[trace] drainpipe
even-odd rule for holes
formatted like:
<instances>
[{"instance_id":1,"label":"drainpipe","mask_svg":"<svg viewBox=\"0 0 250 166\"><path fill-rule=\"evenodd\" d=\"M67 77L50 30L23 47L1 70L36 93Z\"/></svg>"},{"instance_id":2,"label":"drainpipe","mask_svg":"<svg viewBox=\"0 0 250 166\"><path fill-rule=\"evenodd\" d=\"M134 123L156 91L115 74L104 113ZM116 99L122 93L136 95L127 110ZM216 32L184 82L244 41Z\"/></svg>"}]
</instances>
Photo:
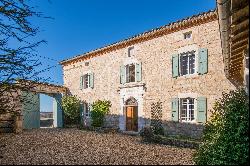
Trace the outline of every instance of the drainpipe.
<instances>
[{"instance_id":1,"label":"drainpipe","mask_svg":"<svg viewBox=\"0 0 250 166\"><path fill-rule=\"evenodd\" d=\"M217 0L217 9L219 20L219 27L221 40L221 44L223 57L224 65L224 69L226 77L230 80L229 75L228 68L229 70L230 54L229 36L230 34L230 14L231 4L231 0Z\"/></svg>"}]
</instances>

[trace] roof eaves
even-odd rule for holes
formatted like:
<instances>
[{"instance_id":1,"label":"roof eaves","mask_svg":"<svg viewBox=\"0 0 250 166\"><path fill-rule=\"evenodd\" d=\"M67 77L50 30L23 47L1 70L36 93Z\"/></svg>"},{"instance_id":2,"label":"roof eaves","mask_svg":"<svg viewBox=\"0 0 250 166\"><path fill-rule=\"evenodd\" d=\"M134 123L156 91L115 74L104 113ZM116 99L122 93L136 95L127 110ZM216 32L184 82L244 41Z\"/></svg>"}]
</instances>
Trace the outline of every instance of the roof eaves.
<instances>
[{"instance_id":1,"label":"roof eaves","mask_svg":"<svg viewBox=\"0 0 250 166\"><path fill-rule=\"evenodd\" d=\"M113 46L125 43L129 41L132 41L137 39L137 38L152 34L153 33L155 33L165 29L166 28L170 28L176 26L177 26L185 21L190 21L195 18L201 18L209 14L218 14L215 11L217 10L208 10L210 11L200 13L183 19L175 21L157 28L152 29L141 33L128 38L126 38L117 42L115 42L93 50L80 55L77 55L71 58L64 60L60 62L58 62L62 65L66 63L74 60L77 59L84 57L93 53L97 53L99 51L104 50Z\"/></svg>"}]
</instances>

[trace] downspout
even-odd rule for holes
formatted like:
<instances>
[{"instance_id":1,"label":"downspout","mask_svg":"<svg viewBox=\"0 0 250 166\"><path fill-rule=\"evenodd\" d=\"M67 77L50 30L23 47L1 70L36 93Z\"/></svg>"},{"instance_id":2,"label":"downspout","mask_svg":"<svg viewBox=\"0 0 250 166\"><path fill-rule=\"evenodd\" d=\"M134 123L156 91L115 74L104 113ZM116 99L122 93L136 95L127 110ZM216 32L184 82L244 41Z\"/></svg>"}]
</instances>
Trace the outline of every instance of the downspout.
<instances>
[{"instance_id":1,"label":"downspout","mask_svg":"<svg viewBox=\"0 0 250 166\"><path fill-rule=\"evenodd\" d=\"M218 14L219 26L221 41L222 52L224 64L224 69L226 77L230 80L229 73L228 69L229 71L230 53L230 46L229 42L230 28L230 16L231 0L217 0L217 10Z\"/></svg>"}]
</instances>

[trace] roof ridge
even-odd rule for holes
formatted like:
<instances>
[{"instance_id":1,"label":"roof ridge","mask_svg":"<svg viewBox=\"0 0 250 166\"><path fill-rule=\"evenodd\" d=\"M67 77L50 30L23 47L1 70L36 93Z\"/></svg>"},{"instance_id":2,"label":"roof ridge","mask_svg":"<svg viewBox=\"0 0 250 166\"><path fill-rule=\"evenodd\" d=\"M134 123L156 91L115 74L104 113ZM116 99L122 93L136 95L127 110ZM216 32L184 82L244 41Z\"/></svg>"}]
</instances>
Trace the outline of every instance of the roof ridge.
<instances>
[{"instance_id":1,"label":"roof ridge","mask_svg":"<svg viewBox=\"0 0 250 166\"><path fill-rule=\"evenodd\" d=\"M84 53L82 54L77 55L71 58L70 58L60 61L60 64L62 64L72 60L77 59L89 54L96 52L96 51L104 49L110 47L114 45L117 45L123 42L125 42L136 38L142 36L149 34L153 32L156 32L163 29L174 25L182 22L191 20L191 19L199 17L204 16L207 14L215 13L216 9L213 9L206 12L202 12L185 18L171 22L165 25L154 28L143 32L135 35L133 35L124 39L114 42L92 50Z\"/></svg>"}]
</instances>

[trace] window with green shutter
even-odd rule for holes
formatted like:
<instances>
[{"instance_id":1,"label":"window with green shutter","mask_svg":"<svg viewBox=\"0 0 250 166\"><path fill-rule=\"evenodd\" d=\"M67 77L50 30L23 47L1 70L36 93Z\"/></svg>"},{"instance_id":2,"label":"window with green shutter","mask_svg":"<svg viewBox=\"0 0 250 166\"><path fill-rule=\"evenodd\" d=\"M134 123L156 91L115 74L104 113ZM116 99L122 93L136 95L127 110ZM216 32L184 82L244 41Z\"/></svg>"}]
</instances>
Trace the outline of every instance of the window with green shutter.
<instances>
[{"instance_id":1,"label":"window with green shutter","mask_svg":"<svg viewBox=\"0 0 250 166\"><path fill-rule=\"evenodd\" d=\"M173 98L171 102L173 104L171 104L172 118L173 121L179 121L179 99L177 98Z\"/></svg>"},{"instance_id":2,"label":"window with green shutter","mask_svg":"<svg viewBox=\"0 0 250 166\"><path fill-rule=\"evenodd\" d=\"M208 72L208 50L205 48L200 48L198 54L198 64L199 62L198 67L198 73L200 74L204 74Z\"/></svg>"},{"instance_id":3,"label":"window with green shutter","mask_svg":"<svg viewBox=\"0 0 250 166\"><path fill-rule=\"evenodd\" d=\"M197 100L197 122L200 123L205 123L207 118L206 115L207 117L207 101L206 97L198 97Z\"/></svg>"},{"instance_id":4,"label":"window with green shutter","mask_svg":"<svg viewBox=\"0 0 250 166\"><path fill-rule=\"evenodd\" d=\"M172 77L175 78L179 76L179 59L178 54L174 54L173 56L172 54Z\"/></svg>"}]
</instances>

